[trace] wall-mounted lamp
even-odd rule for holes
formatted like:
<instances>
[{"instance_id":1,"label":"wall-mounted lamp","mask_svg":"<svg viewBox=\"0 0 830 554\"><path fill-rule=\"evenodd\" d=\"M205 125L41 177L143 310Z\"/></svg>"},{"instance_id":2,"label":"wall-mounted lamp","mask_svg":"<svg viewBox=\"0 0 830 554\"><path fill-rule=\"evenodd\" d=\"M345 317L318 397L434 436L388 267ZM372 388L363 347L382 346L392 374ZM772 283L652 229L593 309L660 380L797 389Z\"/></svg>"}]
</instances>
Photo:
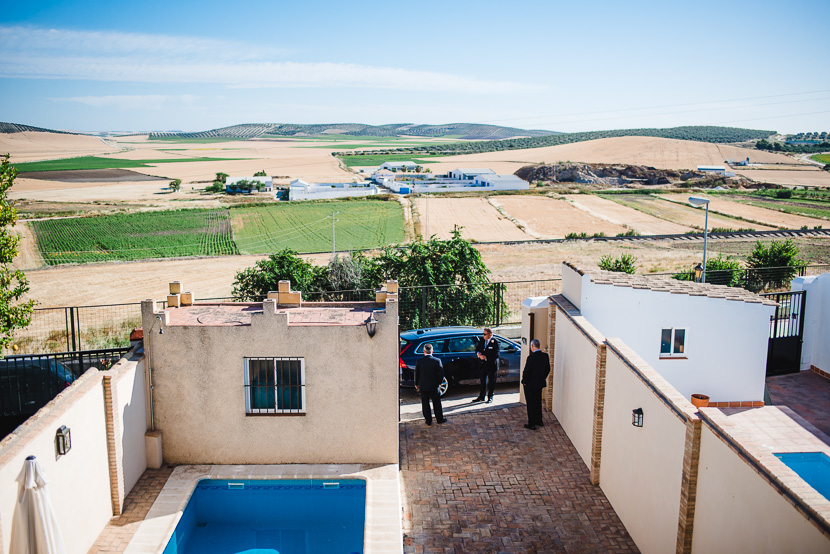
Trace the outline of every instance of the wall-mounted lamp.
<instances>
[{"instance_id":1,"label":"wall-mounted lamp","mask_svg":"<svg viewBox=\"0 0 830 554\"><path fill-rule=\"evenodd\" d=\"M369 337L371 338L375 335L378 321L374 318L374 312L372 312L365 322L366 326L366 330Z\"/></svg>"},{"instance_id":2,"label":"wall-mounted lamp","mask_svg":"<svg viewBox=\"0 0 830 554\"><path fill-rule=\"evenodd\" d=\"M694 268L694 272L695 282L700 283L702 278L703 272L703 267L701 263L698 263Z\"/></svg>"},{"instance_id":3,"label":"wall-mounted lamp","mask_svg":"<svg viewBox=\"0 0 830 554\"><path fill-rule=\"evenodd\" d=\"M56 431L55 444L56 451L59 456L66 455L71 448L71 435L70 430L67 426L62 426Z\"/></svg>"},{"instance_id":4,"label":"wall-mounted lamp","mask_svg":"<svg viewBox=\"0 0 830 554\"><path fill-rule=\"evenodd\" d=\"M644 413L642 408L638 408L633 410L632 415L632 425L636 427L643 427L643 419Z\"/></svg>"}]
</instances>

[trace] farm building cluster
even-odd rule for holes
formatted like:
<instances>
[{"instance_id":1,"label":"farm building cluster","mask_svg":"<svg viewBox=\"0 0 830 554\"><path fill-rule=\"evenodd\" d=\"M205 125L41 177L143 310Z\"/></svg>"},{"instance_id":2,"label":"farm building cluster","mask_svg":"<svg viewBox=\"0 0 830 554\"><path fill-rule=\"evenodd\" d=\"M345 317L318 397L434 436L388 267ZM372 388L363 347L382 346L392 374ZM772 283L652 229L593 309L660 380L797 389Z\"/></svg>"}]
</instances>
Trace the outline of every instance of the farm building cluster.
<instances>
[{"instance_id":1,"label":"farm building cluster","mask_svg":"<svg viewBox=\"0 0 830 554\"><path fill-rule=\"evenodd\" d=\"M414 194L456 192L484 192L508 190L529 190L529 183L514 175L498 175L493 170L484 168L459 168L442 175L419 171L422 167L413 162L386 162L365 181L353 183L308 183L298 178L291 182L289 188L289 201L300 200L326 199L356 196L368 196L385 192L400 194Z\"/></svg>"}]
</instances>

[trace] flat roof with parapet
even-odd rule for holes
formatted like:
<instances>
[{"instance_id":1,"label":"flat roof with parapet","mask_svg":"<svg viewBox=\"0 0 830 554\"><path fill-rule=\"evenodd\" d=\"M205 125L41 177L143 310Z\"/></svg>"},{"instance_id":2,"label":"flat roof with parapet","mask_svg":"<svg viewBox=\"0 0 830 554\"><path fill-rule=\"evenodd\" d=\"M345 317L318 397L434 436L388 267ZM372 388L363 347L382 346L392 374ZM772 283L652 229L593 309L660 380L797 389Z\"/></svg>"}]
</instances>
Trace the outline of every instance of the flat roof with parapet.
<instances>
[{"instance_id":1,"label":"flat roof with parapet","mask_svg":"<svg viewBox=\"0 0 830 554\"><path fill-rule=\"evenodd\" d=\"M619 272L601 271L603 270L591 271L583 270L570 263L564 263L581 275L589 275L591 281L597 284L604 284L649 290L657 292L668 292L674 294L685 294L691 296L701 296L768 305L777 306L777 303L769 299L742 288L680 280L664 277L641 275L635 275Z\"/></svg>"},{"instance_id":2,"label":"flat roof with parapet","mask_svg":"<svg viewBox=\"0 0 830 554\"><path fill-rule=\"evenodd\" d=\"M168 325L181 326L242 326L251 325L252 314L263 312L263 303L232 303L200 304L165 309L168 314ZM278 307L277 311L287 313L289 326L362 326L373 310L379 309L375 302L331 303L319 302L297 307Z\"/></svg>"}]
</instances>

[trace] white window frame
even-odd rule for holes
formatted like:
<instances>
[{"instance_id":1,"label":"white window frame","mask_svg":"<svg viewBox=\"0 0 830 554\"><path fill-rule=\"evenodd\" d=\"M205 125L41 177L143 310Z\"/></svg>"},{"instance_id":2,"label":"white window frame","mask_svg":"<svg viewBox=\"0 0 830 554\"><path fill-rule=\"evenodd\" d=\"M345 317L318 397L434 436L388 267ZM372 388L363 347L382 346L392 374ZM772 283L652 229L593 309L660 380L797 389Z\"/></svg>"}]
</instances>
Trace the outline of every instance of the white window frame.
<instances>
[{"instance_id":1,"label":"white window frame","mask_svg":"<svg viewBox=\"0 0 830 554\"><path fill-rule=\"evenodd\" d=\"M243 391L246 415L303 415L307 413L305 368L305 360L301 357L244 357L244 384ZM273 362L272 366L274 373L274 384L275 403L274 408L254 408L251 406L250 381L250 361L256 361L267 360ZM276 370L278 361L296 361L298 359L300 363L300 383L296 384L300 390L301 407L297 409L290 408L286 409L280 409L278 405L278 388Z\"/></svg>"},{"instance_id":2,"label":"white window frame","mask_svg":"<svg viewBox=\"0 0 830 554\"><path fill-rule=\"evenodd\" d=\"M688 339L689 335L688 328L682 327L662 327L661 330L660 349L659 356L661 359L670 358L687 358L688 354ZM669 353L662 352L662 338L665 331L671 331L671 336L669 344ZM676 335L678 331L683 331L683 338L682 351L678 352L675 351L675 345Z\"/></svg>"}]
</instances>

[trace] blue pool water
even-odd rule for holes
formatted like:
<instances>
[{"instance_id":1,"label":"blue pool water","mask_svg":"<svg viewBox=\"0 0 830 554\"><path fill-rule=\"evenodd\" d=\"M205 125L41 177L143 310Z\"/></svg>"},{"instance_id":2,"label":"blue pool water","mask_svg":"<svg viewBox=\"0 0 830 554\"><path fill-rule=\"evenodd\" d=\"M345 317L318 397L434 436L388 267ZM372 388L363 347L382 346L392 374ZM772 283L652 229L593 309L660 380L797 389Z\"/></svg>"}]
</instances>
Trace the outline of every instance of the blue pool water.
<instances>
[{"instance_id":1,"label":"blue pool water","mask_svg":"<svg viewBox=\"0 0 830 554\"><path fill-rule=\"evenodd\" d=\"M198 483L163 554L302 554L363 553L366 488L365 480L203 480Z\"/></svg>"},{"instance_id":2,"label":"blue pool water","mask_svg":"<svg viewBox=\"0 0 830 554\"><path fill-rule=\"evenodd\" d=\"M830 501L830 457L823 453L817 452L811 453L788 453L774 454L778 458L794 471L806 482L826 498Z\"/></svg>"}]
</instances>

